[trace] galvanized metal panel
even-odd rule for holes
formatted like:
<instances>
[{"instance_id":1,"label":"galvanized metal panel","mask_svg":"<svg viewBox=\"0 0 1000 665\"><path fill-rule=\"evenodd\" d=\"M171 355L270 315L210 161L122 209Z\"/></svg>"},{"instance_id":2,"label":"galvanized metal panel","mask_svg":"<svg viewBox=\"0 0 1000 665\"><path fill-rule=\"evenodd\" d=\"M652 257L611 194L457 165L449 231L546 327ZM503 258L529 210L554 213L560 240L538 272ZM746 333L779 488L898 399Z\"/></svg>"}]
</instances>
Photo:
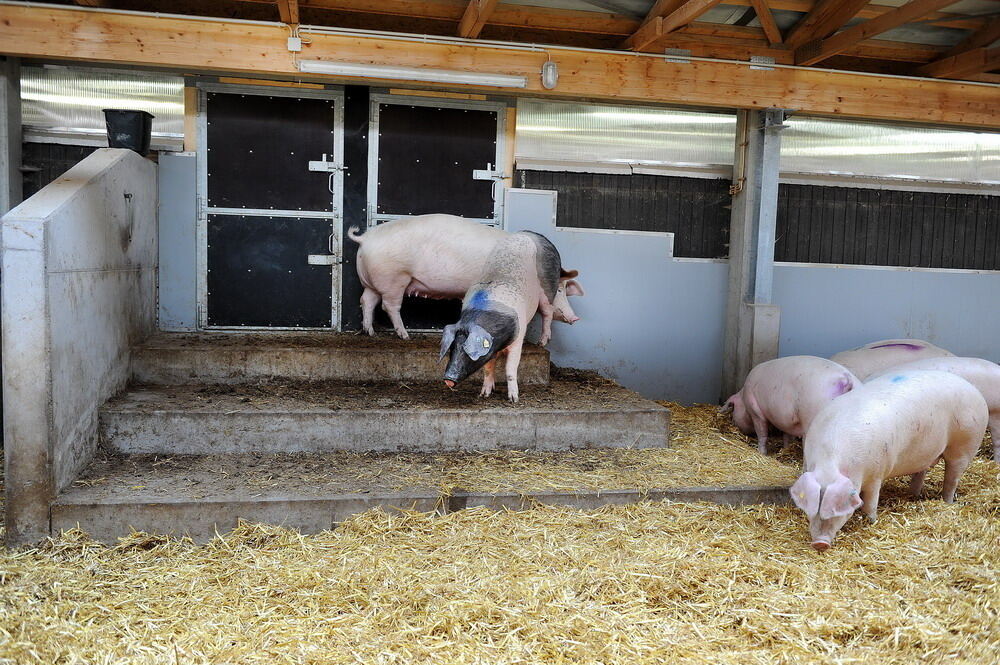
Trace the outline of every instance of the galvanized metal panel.
<instances>
[{"instance_id":1,"label":"galvanized metal panel","mask_svg":"<svg viewBox=\"0 0 1000 665\"><path fill-rule=\"evenodd\" d=\"M197 326L197 287L196 244L197 240L196 157L194 153L165 153L160 156L158 176L159 192L158 226L159 230L158 318L160 330L195 330Z\"/></svg>"}]
</instances>

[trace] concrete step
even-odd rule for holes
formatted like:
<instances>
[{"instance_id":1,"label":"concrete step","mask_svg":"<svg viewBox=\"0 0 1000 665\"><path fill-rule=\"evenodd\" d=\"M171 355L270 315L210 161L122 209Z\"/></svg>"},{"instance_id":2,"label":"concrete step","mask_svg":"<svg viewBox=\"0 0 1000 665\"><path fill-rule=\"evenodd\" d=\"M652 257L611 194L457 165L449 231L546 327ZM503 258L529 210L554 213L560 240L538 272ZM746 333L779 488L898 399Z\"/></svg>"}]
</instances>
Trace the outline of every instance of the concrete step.
<instances>
[{"instance_id":1,"label":"concrete step","mask_svg":"<svg viewBox=\"0 0 1000 665\"><path fill-rule=\"evenodd\" d=\"M734 505L788 502L787 487L760 485L717 487L593 487L567 477L562 490L534 486L448 489L448 469L465 465L488 474L502 468L520 468L524 454L510 453L447 455L355 455L334 453L322 454L171 456L133 455L98 458L77 482L58 496L51 509L52 534L79 526L99 541L112 542L134 530L178 536L186 535L201 543L233 529L240 519L286 526L309 534L329 529L350 516L372 508L449 512L476 506L520 510L543 504L585 509L650 500L705 501Z\"/></svg>"},{"instance_id":2,"label":"concrete step","mask_svg":"<svg viewBox=\"0 0 1000 665\"><path fill-rule=\"evenodd\" d=\"M133 355L133 376L137 383L171 385L195 383L215 383L226 384L251 383L266 379L374 383L398 381L442 382L443 362L439 362L440 335L414 335L410 341L387 335L372 337L347 333L294 332L290 333L158 333L136 348ZM547 350L534 345L525 345L518 373L520 385L547 384L549 376L549 356ZM476 374L469 381L481 381L481 374ZM498 379L506 380L501 366Z\"/></svg>"},{"instance_id":3,"label":"concrete step","mask_svg":"<svg viewBox=\"0 0 1000 665\"><path fill-rule=\"evenodd\" d=\"M593 373L561 370L547 385L523 386L520 404L508 403L503 387L490 398L478 398L478 386L466 381L453 391L441 385L408 383L360 385L340 382L286 382L250 385L220 385L212 384L137 386L105 405L100 414L100 436L111 449L126 453L187 454L270 452L278 453L335 451L376 452L415 451L435 452L513 449L529 450L568 450L580 448L663 447L668 445L669 410Z\"/></svg>"}]
</instances>

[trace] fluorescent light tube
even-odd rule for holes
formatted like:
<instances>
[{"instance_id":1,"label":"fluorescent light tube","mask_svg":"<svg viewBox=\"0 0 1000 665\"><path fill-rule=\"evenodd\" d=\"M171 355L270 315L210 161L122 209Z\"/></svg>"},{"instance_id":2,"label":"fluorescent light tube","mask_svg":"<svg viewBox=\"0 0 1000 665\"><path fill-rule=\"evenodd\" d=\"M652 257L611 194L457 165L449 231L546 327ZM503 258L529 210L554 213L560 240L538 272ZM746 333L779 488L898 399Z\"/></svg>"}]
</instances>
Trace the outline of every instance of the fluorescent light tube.
<instances>
[{"instance_id":1,"label":"fluorescent light tube","mask_svg":"<svg viewBox=\"0 0 1000 665\"><path fill-rule=\"evenodd\" d=\"M298 65L300 72L369 78L463 84L505 88L526 88L528 79L523 76L501 74L469 72L457 70L381 65L313 60L299 60Z\"/></svg>"}]
</instances>

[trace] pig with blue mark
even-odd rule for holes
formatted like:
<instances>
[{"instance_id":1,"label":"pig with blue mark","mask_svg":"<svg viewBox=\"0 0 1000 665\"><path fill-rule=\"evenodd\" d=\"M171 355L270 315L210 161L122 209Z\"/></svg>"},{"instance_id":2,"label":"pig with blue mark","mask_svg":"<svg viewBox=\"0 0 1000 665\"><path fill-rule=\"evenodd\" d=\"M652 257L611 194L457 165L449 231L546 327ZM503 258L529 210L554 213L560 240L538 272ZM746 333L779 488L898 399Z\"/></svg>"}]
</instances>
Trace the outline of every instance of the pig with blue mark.
<instances>
[{"instance_id":1,"label":"pig with blue mark","mask_svg":"<svg viewBox=\"0 0 1000 665\"><path fill-rule=\"evenodd\" d=\"M822 552L831 547L838 532L858 508L874 523L882 484L885 479L910 475L910 491L916 498L922 490L926 472L942 458L945 462L943 497L946 502L954 502L958 481L980 448L988 421L988 407L981 393L966 380L946 371L891 372L862 385L829 403L814 419L803 441L804 471L790 490L792 500L808 517L812 548Z\"/></svg>"},{"instance_id":2,"label":"pig with blue mark","mask_svg":"<svg viewBox=\"0 0 1000 665\"><path fill-rule=\"evenodd\" d=\"M500 356L506 354L507 395L511 402L519 400L517 373L528 323L538 311L543 315L541 343L545 344L550 337L553 314L557 307L568 320L579 320L568 304L567 296L584 295L582 287L574 279L578 272L562 270L560 253L546 237L533 232L524 231L512 234L496 245L486 261L480 278L466 293L459 322L444 327L441 345L441 358L449 357L443 381L449 389L479 369L484 367L484 380L480 396L490 396L495 385L495 365Z\"/></svg>"},{"instance_id":3,"label":"pig with blue mark","mask_svg":"<svg viewBox=\"0 0 1000 665\"><path fill-rule=\"evenodd\" d=\"M835 362L814 356L790 356L764 362L756 366L748 375L740 391L729 397L722 408L722 412L731 412L735 425L747 435L757 434L759 453L766 454L769 431L772 427L783 432L786 445L790 437L802 438L817 414L831 401L850 391L861 382L848 370Z\"/></svg>"},{"instance_id":4,"label":"pig with blue mark","mask_svg":"<svg viewBox=\"0 0 1000 665\"><path fill-rule=\"evenodd\" d=\"M829 359L847 368L863 381L867 380L895 367L921 359L954 356L951 352L923 340L915 339L888 339L869 343L861 347L836 354Z\"/></svg>"}]
</instances>

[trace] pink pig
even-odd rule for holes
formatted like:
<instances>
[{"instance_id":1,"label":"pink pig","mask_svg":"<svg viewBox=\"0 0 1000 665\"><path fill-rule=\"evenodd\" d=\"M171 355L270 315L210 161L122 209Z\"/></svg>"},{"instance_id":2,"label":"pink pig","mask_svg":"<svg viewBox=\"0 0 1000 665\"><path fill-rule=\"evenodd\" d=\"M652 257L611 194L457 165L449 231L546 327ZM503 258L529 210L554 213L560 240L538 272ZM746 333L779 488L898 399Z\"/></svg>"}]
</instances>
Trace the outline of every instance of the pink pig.
<instances>
[{"instance_id":1,"label":"pink pig","mask_svg":"<svg viewBox=\"0 0 1000 665\"><path fill-rule=\"evenodd\" d=\"M813 356L791 356L767 361L756 366L749 374L741 390L729 398L723 407L723 412L732 410L734 423L746 434L757 433L759 452L766 455L769 426L773 426L788 436L803 437L815 416L832 400L842 395L861 383L850 371L832 361Z\"/></svg>"},{"instance_id":2,"label":"pink pig","mask_svg":"<svg viewBox=\"0 0 1000 665\"><path fill-rule=\"evenodd\" d=\"M852 350L844 351L836 354L830 359L850 369L860 380L865 381L894 367L920 359L955 355L950 352L925 341L916 339L891 339L877 341Z\"/></svg>"},{"instance_id":3,"label":"pink pig","mask_svg":"<svg viewBox=\"0 0 1000 665\"><path fill-rule=\"evenodd\" d=\"M981 358L946 356L948 357L927 358L893 368L892 372L905 372L917 370L933 370L949 372L965 379L979 390L985 399L989 410L989 427L993 443L993 460L1000 463L1000 365Z\"/></svg>"},{"instance_id":4,"label":"pink pig","mask_svg":"<svg viewBox=\"0 0 1000 665\"><path fill-rule=\"evenodd\" d=\"M984 398L971 383L953 374L937 371L908 371L889 373L857 387L846 395L831 402L814 420L804 439L804 471L790 490L793 502L808 515L812 547L823 552L831 546L836 535L859 506L871 521L875 521L881 484L886 479L906 475L911 475L910 489L914 496L920 495L926 471L943 458L945 462L943 497L946 502L954 502L958 480L976 454L984 436L989 412Z\"/></svg>"},{"instance_id":5,"label":"pink pig","mask_svg":"<svg viewBox=\"0 0 1000 665\"><path fill-rule=\"evenodd\" d=\"M431 214L391 221L379 225L359 235L355 226L348 230L349 237L361 245L357 258L357 271L364 288L362 296L363 328L369 335L374 335L373 321L374 309L381 302L393 325L395 331L403 340L409 337L400 315L400 309L405 295L439 299L460 299L479 277L487 260L497 243L512 235L497 228L451 215ZM542 310L543 324L543 346L548 339L552 319L571 324L579 320L568 301L567 296L583 293L577 282L565 282L555 295L548 308Z\"/></svg>"}]
</instances>

